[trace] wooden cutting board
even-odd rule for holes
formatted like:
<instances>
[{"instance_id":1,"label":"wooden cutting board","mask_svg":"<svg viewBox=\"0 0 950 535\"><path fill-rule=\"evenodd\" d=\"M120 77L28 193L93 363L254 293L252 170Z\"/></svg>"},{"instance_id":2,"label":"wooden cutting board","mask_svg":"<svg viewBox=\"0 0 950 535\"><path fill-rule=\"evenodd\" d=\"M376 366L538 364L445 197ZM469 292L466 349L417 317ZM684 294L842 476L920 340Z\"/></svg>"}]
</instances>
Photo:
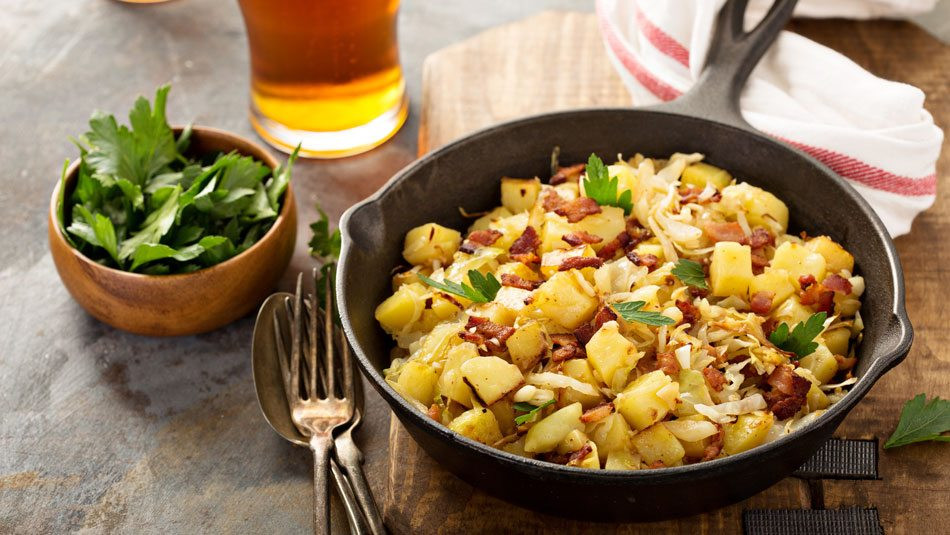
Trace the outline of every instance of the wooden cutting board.
<instances>
[{"instance_id":1,"label":"wooden cutting board","mask_svg":"<svg viewBox=\"0 0 950 535\"><path fill-rule=\"evenodd\" d=\"M556 530L560 532L601 532L607 530L629 533L671 531L687 533L740 532L744 509L875 506L887 532L927 532L950 521L950 489L945 468L950 460L950 446L931 444L916 445L881 454L879 481L806 481L790 477L744 502L703 515L661 523L612 525L578 522L540 514L508 504L479 491L441 468L416 445L394 417L390 429L390 462L387 491L382 500L387 524L393 533L505 533ZM606 57L593 14L545 12L520 22L495 28L428 56L424 66L420 155L483 126L526 115L559 109L630 104L630 97ZM947 286L950 261L950 208L943 194L935 207L917 221L912 234L897 241L908 281L908 307L918 335L908 361L884 378L841 426L837 436L852 438L887 438L895 425L902 403L920 391L948 397L950 380L950 343L940 289ZM950 124L950 81L946 70L936 66L950 64L950 50L910 23L892 22L807 21L794 23L792 29L841 51L879 75L918 85L928 94L928 106L940 124ZM939 181L942 192L948 187L949 151L944 150Z\"/></svg>"}]
</instances>

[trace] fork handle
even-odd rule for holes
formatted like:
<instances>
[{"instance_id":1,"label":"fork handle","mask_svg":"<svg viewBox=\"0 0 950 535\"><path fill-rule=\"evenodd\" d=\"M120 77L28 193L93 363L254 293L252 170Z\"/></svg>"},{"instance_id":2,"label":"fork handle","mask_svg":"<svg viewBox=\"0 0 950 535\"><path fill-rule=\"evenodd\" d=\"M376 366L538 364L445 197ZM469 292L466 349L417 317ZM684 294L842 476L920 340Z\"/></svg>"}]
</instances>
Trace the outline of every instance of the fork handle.
<instances>
[{"instance_id":1,"label":"fork handle","mask_svg":"<svg viewBox=\"0 0 950 535\"><path fill-rule=\"evenodd\" d=\"M329 464L333 443L332 437L327 436L313 435L309 444L314 456L314 491L313 514L313 524L314 534L330 535L330 511L329 488Z\"/></svg>"},{"instance_id":2,"label":"fork handle","mask_svg":"<svg viewBox=\"0 0 950 535\"><path fill-rule=\"evenodd\" d=\"M336 438L336 446L334 452L339 462L349 476L354 491L370 526L370 532L374 535L386 535L386 530L382 517L376 504L362 468L362 454L354 442L349 432L345 432Z\"/></svg>"}]
</instances>

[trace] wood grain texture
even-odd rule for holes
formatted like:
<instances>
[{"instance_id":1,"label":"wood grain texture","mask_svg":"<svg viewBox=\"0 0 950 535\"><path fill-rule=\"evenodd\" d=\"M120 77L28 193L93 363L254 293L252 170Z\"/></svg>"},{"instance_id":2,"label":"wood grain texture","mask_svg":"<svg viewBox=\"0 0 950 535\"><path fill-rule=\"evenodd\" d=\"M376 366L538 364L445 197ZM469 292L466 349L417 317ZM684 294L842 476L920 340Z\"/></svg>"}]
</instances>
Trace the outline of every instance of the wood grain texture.
<instances>
[{"instance_id":1,"label":"wood grain texture","mask_svg":"<svg viewBox=\"0 0 950 535\"><path fill-rule=\"evenodd\" d=\"M424 66L422 116L418 149L424 153L479 128L524 115L566 108L628 105L630 98L604 53L593 14L546 12L519 22L495 28L429 56ZM938 167L940 195L934 207L916 220L912 233L897 240L907 280L907 304L917 335L911 355L896 371L886 375L845 421L837 433L841 437L886 439L896 424L902 403L920 391L947 397L950 380L950 344L941 290L948 283L950 212L945 191L949 186L950 152L945 149ZM927 444L881 453L881 481L825 481L810 489L803 481L791 477L745 502L702 515L663 523L608 526L619 532L735 532L741 529L741 512L747 508L801 508L823 501L827 507L876 506L888 533L924 532L950 521L950 483L944 470L950 455L945 445ZM576 522L534 513L488 496L443 470L419 448L395 419L391 423L389 484L383 502L388 526L396 533L475 532L536 532L547 528L567 532L603 532L608 525ZM789 28L842 52L877 75L919 86L928 96L927 107L940 125L950 124L950 74L936 66L950 64L950 49L910 23L887 21L858 22L836 21L796 21Z\"/></svg>"}]
</instances>

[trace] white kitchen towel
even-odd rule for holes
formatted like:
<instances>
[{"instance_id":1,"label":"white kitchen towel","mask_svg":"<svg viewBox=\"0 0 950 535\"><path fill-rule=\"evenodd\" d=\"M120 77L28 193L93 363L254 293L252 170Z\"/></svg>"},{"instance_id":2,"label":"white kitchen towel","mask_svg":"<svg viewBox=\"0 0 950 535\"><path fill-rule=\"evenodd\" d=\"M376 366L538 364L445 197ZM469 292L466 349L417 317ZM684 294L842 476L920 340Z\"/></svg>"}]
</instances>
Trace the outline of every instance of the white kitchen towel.
<instances>
[{"instance_id":1,"label":"white kitchen towel","mask_svg":"<svg viewBox=\"0 0 950 535\"><path fill-rule=\"evenodd\" d=\"M933 205L937 181L935 166L942 144L943 134L923 106L924 93L913 86L876 77L841 54L794 33L784 30L753 72L741 96L740 107L746 121L760 131L784 141L814 156L850 182L877 212L893 237L909 232L914 216ZM635 106L672 100L688 90L702 72L718 10L726 0L597 0L597 11L608 54L632 95ZM911 14L934 4L928 0L880 0L869 2L838 0L802 1L799 6L805 13L863 17L884 13L895 16L900 8ZM746 24L759 20L772 2L754 2Z\"/></svg>"}]
</instances>

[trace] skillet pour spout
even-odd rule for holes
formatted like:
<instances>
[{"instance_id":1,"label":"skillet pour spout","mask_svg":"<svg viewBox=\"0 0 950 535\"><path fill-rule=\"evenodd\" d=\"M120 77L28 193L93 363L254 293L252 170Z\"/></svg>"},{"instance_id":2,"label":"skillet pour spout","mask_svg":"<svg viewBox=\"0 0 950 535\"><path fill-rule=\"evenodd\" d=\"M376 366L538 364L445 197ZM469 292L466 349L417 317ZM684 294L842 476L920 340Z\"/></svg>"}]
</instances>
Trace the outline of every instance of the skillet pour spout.
<instances>
[{"instance_id":1,"label":"skillet pour spout","mask_svg":"<svg viewBox=\"0 0 950 535\"><path fill-rule=\"evenodd\" d=\"M878 216L850 185L812 157L754 130L740 116L737 98L748 75L791 16L795 0L777 0L761 23L748 33L741 30L746 2L731 0L722 7L706 70L695 88L676 101L645 109L610 108L563 111L524 118L483 129L426 155L396 174L379 192L344 213L341 223L343 243L336 288L343 324L363 372L421 447L444 467L471 484L508 501L551 514L596 520L646 521L691 515L743 500L786 477L812 455L885 372L900 363L910 349L913 332L904 308L903 272L893 244ZM706 160L784 199L792 215L790 227L813 235L826 234L841 242L854 254L858 273L864 277L867 287L862 308L866 335L858 349L857 382L845 396L812 423L770 443L736 455L691 465L640 471L591 470L557 465L520 457L483 445L454 433L413 408L385 382L382 372L388 365L392 341L374 321L374 308L388 295L390 269L401 262L402 236L415 226L432 221L459 229L468 226L457 207L474 211L499 204L498 181L500 176L548 176L550 150L561 146L561 161L585 161L590 153L605 155L635 151L653 156L679 152L703 152Z\"/></svg>"}]
</instances>

